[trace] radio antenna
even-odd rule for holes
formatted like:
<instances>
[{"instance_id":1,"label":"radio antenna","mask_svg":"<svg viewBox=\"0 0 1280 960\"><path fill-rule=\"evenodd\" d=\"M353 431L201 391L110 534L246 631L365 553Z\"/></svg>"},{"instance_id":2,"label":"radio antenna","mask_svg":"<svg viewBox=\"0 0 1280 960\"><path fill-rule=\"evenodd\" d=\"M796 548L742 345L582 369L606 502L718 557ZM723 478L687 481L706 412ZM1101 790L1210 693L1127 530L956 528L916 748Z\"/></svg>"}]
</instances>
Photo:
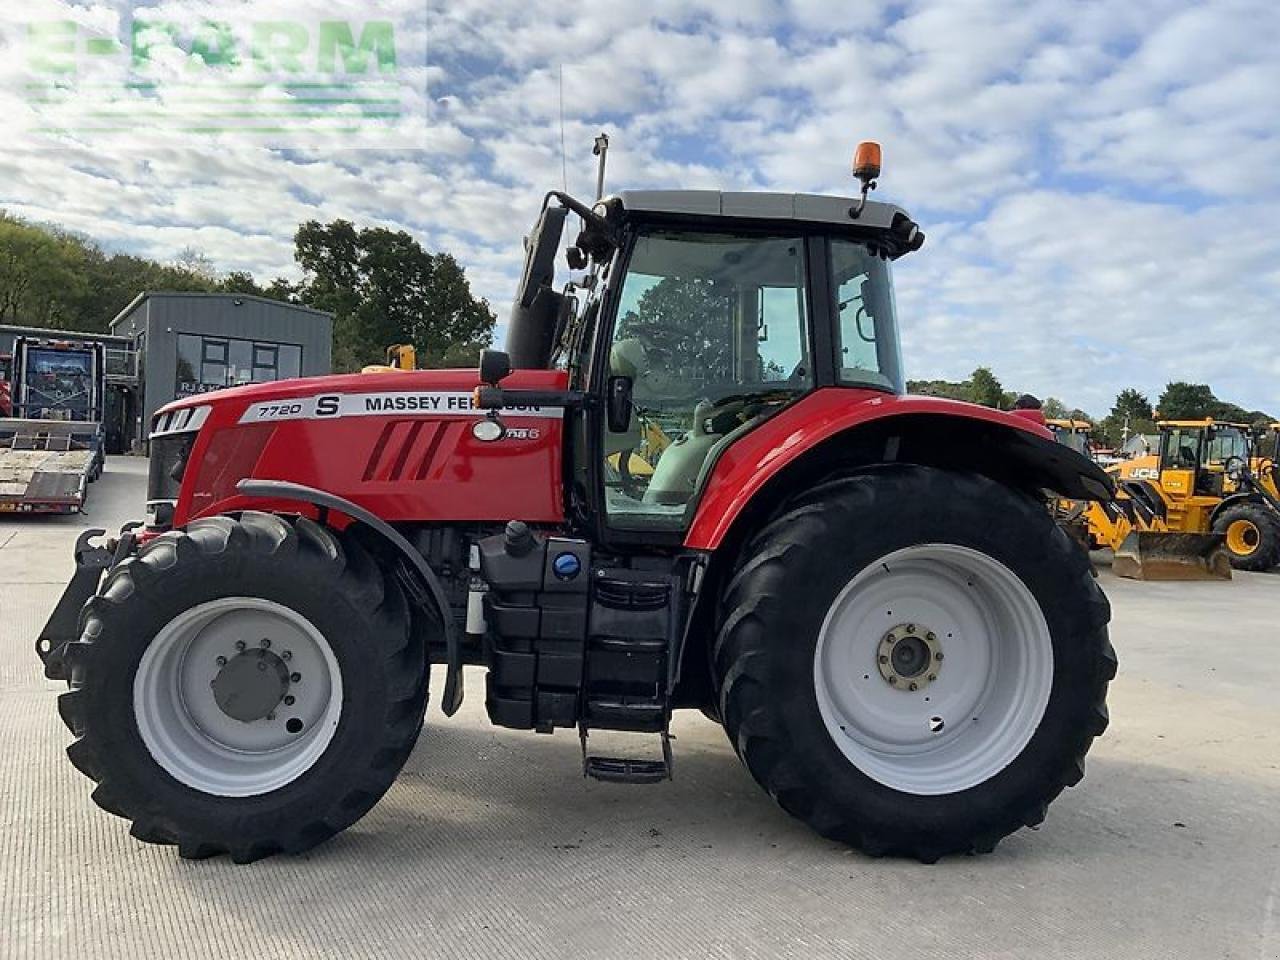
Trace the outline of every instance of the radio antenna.
<instances>
[{"instance_id":1,"label":"radio antenna","mask_svg":"<svg viewBox=\"0 0 1280 960\"><path fill-rule=\"evenodd\" d=\"M562 62L559 66L559 114L560 140L562 167L562 188L567 194L567 169L565 127L564 102L563 65Z\"/></svg>"}]
</instances>

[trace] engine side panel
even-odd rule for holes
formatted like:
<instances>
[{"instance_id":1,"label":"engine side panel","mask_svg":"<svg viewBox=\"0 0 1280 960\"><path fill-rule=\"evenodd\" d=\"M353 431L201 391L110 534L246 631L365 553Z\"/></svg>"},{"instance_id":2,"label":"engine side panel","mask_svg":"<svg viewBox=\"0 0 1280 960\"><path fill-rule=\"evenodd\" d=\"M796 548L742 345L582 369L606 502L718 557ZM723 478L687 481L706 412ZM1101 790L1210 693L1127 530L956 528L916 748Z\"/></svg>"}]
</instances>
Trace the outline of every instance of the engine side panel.
<instances>
[{"instance_id":1,"label":"engine side panel","mask_svg":"<svg viewBox=\"0 0 1280 960\"><path fill-rule=\"evenodd\" d=\"M199 399L213 407L192 451L190 475L184 478L174 523L238 509L273 506L244 498L235 488L245 478L289 481L327 491L368 509L389 522L500 521L515 517L539 524L563 521L563 423L560 409L510 410L501 415L509 431L503 439L485 442L474 437L471 427L484 416L470 406L470 392L476 384L475 371L425 371L306 379L206 395ZM509 378L512 388L563 389L566 375L552 371L521 371Z\"/></svg>"}]
</instances>

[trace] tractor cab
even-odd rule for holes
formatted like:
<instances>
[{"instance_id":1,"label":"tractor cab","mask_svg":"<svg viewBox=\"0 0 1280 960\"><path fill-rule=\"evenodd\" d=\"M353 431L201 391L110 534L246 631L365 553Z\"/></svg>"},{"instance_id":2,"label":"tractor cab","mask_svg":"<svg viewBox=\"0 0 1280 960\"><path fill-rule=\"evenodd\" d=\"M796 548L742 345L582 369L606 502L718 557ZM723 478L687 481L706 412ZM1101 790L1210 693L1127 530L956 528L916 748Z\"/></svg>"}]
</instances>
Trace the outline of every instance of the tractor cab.
<instances>
[{"instance_id":1,"label":"tractor cab","mask_svg":"<svg viewBox=\"0 0 1280 960\"><path fill-rule=\"evenodd\" d=\"M516 369L566 370L570 393L605 399L577 420L571 463L588 510L612 531L679 532L685 530L707 471L736 440L802 396L822 387L845 386L876 396L905 392L891 277L890 261L921 246L925 237L904 211L894 205L823 196L703 191L627 191L587 207L561 194L552 192L527 243L527 262L509 328L509 364ZM558 293L554 288L554 263L568 214L578 215L583 226L566 259L581 272Z\"/></svg>"},{"instance_id":2,"label":"tractor cab","mask_svg":"<svg viewBox=\"0 0 1280 960\"><path fill-rule=\"evenodd\" d=\"M1088 420L1070 419L1048 419L1045 424L1053 434L1057 442L1074 450L1084 456L1091 456L1089 441L1092 425Z\"/></svg>"},{"instance_id":3,"label":"tractor cab","mask_svg":"<svg viewBox=\"0 0 1280 960\"><path fill-rule=\"evenodd\" d=\"M1248 462L1250 444L1248 427L1240 424L1223 423L1208 419L1201 421L1165 421L1160 423L1159 482L1174 497L1202 497L1219 498L1223 496L1228 462L1234 458Z\"/></svg>"},{"instance_id":4,"label":"tractor cab","mask_svg":"<svg viewBox=\"0 0 1280 960\"><path fill-rule=\"evenodd\" d=\"M1270 424L1259 440L1256 450L1256 458L1260 461L1269 461L1272 465L1280 463L1280 422ZM1255 467L1255 473L1262 472Z\"/></svg>"}]
</instances>

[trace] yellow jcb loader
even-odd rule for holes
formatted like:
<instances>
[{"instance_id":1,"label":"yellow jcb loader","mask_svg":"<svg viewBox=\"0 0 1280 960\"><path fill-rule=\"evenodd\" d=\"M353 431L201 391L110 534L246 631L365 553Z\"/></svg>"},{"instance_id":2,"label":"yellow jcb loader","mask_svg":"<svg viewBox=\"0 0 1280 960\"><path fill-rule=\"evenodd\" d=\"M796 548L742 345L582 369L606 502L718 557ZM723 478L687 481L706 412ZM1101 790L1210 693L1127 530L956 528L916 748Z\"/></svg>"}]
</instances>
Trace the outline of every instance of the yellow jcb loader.
<instances>
[{"instance_id":1,"label":"yellow jcb loader","mask_svg":"<svg viewBox=\"0 0 1280 960\"><path fill-rule=\"evenodd\" d=\"M386 349L386 364L372 364L364 366L360 372L365 373L379 373L398 370L403 371L413 371L417 369L416 358L416 348L411 344L393 344Z\"/></svg>"}]
</instances>

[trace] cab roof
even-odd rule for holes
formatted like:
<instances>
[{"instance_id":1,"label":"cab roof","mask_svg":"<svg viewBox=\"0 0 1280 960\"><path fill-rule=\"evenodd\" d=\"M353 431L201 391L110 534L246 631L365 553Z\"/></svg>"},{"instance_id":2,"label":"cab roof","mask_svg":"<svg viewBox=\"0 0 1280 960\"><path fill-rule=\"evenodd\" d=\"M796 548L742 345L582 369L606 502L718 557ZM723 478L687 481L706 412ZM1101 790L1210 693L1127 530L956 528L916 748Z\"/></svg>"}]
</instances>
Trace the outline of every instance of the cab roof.
<instances>
[{"instance_id":1,"label":"cab roof","mask_svg":"<svg viewBox=\"0 0 1280 960\"><path fill-rule=\"evenodd\" d=\"M1198 420L1162 420L1157 422L1157 427L1161 429L1180 428L1203 428L1215 426L1236 428L1248 431L1251 425L1241 423L1225 421L1217 421L1211 418L1205 418Z\"/></svg>"},{"instance_id":2,"label":"cab roof","mask_svg":"<svg viewBox=\"0 0 1280 960\"><path fill-rule=\"evenodd\" d=\"M907 216L906 211L894 204L868 201L856 220L850 213L860 203L856 198L822 195L767 192L732 192L709 190L626 190L617 195L625 211L632 212L675 216L720 217L735 219L797 221L888 230L894 227L896 215Z\"/></svg>"}]
</instances>

